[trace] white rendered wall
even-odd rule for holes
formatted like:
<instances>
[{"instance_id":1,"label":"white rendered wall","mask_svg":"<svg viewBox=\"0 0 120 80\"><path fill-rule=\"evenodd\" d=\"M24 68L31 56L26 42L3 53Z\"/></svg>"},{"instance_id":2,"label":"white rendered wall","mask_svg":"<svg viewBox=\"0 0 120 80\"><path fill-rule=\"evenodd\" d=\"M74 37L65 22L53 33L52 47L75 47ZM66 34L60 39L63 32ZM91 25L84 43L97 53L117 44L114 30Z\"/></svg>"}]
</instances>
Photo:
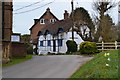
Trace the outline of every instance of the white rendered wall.
<instances>
[{"instance_id":1,"label":"white rendered wall","mask_svg":"<svg viewBox=\"0 0 120 80\"><path fill-rule=\"evenodd\" d=\"M46 42L44 36L41 35L39 38L38 46L38 50L39 54L47 54L48 52L53 53L66 53L67 52L67 48L66 43L68 40L72 40L72 32L66 32L59 34L59 37L54 37L54 40L56 40L56 52L53 52L53 39L52 41L53 37L53 36L49 34L46 36ZM73 40L79 45L82 41L83 43L83 41L79 35L75 32L74 31L74 35L75 39ZM63 42L61 48L60 46L58 47L57 39L59 38L59 39L63 39ZM51 46L47 46L47 40L51 40ZM44 41L44 46L40 46L40 41ZM62 36L61 37L61 35L62 35ZM79 46L78 47L79 49Z\"/></svg>"}]
</instances>

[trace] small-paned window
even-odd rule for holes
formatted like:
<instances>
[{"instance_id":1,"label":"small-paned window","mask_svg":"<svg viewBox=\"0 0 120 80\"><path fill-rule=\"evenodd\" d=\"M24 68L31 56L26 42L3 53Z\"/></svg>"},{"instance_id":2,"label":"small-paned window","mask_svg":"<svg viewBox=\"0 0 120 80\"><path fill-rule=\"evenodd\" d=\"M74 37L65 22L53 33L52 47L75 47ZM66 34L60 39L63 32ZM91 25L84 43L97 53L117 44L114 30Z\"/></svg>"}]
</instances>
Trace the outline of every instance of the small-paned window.
<instances>
[{"instance_id":1,"label":"small-paned window","mask_svg":"<svg viewBox=\"0 0 120 80\"><path fill-rule=\"evenodd\" d=\"M46 45L51 46L51 42L52 41L48 40L48 44Z\"/></svg>"},{"instance_id":2,"label":"small-paned window","mask_svg":"<svg viewBox=\"0 0 120 80\"><path fill-rule=\"evenodd\" d=\"M51 33L47 30L46 29L45 35L47 35Z\"/></svg>"},{"instance_id":3,"label":"small-paned window","mask_svg":"<svg viewBox=\"0 0 120 80\"><path fill-rule=\"evenodd\" d=\"M60 48L63 44L63 39L58 39L58 46L60 46Z\"/></svg>"},{"instance_id":4,"label":"small-paned window","mask_svg":"<svg viewBox=\"0 0 120 80\"><path fill-rule=\"evenodd\" d=\"M43 34L41 33L43 32L39 31L37 36L41 36Z\"/></svg>"},{"instance_id":5,"label":"small-paned window","mask_svg":"<svg viewBox=\"0 0 120 80\"><path fill-rule=\"evenodd\" d=\"M50 19L51 24L52 23L56 22L56 19Z\"/></svg>"},{"instance_id":6,"label":"small-paned window","mask_svg":"<svg viewBox=\"0 0 120 80\"><path fill-rule=\"evenodd\" d=\"M40 24L45 24L45 19L41 19L40 22Z\"/></svg>"},{"instance_id":7,"label":"small-paned window","mask_svg":"<svg viewBox=\"0 0 120 80\"><path fill-rule=\"evenodd\" d=\"M64 31L61 27L58 32L60 33L64 32Z\"/></svg>"},{"instance_id":8,"label":"small-paned window","mask_svg":"<svg viewBox=\"0 0 120 80\"><path fill-rule=\"evenodd\" d=\"M40 45L42 48L43 44L43 41L40 41Z\"/></svg>"}]
</instances>

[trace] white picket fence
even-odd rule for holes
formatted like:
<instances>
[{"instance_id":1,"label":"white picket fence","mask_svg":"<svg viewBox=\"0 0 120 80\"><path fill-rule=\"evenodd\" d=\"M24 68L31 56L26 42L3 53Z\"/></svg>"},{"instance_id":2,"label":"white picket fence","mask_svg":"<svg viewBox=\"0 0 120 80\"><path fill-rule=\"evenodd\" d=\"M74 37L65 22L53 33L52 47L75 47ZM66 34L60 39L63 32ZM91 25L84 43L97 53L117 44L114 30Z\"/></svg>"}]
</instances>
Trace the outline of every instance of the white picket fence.
<instances>
[{"instance_id":1,"label":"white picket fence","mask_svg":"<svg viewBox=\"0 0 120 80\"><path fill-rule=\"evenodd\" d=\"M116 42L112 42L104 43L106 42L96 43L97 45L98 50L102 51L111 50L116 50L120 49L120 42L114 41Z\"/></svg>"}]
</instances>

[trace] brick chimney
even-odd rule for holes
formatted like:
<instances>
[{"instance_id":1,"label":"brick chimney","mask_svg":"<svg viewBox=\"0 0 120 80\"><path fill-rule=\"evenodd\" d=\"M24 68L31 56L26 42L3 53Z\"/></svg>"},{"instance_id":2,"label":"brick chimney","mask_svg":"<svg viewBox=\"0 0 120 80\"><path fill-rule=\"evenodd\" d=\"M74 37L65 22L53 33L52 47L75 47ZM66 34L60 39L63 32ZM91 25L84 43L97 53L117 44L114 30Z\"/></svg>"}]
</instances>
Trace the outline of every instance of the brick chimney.
<instances>
[{"instance_id":1,"label":"brick chimney","mask_svg":"<svg viewBox=\"0 0 120 80\"><path fill-rule=\"evenodd\" d=\"M36 24L37 23L39 19L34 19L34 24Z\"/></svg>"},{"instance_id":2,"label":"brick chimney","mask_svg":"<svg viewBox=\"0 0 120 80\"><path fill-rule=\"evenodd\" d=\"M65 10L64 17L64 19L68 19L69 18L69 14L67 10Z\"/></svg>"}]
</instances>

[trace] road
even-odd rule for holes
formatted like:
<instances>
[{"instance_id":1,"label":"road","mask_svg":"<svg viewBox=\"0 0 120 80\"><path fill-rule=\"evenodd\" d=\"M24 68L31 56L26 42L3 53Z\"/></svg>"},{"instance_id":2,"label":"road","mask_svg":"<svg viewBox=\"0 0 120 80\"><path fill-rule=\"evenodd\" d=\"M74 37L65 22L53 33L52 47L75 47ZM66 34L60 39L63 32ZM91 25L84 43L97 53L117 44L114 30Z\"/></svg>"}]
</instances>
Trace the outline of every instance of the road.
<instances>
[{"instance_id":1,"label":"road","mask_svg":"<svg viewBox=\"0 0 120 80\"><path fill-rule=\"evenodd\" d=\"M18 64L8 67L3 68L3 70L2 74L3 78L66 78L70 77L70 75L74 73L79 67L80 66L86 62L87 61L91 59L92 59L92 57L88 57L76 55L53 55L49 56L33 56L33 58L32 59L19 64Z\"/></svg>"}]
</instances>

